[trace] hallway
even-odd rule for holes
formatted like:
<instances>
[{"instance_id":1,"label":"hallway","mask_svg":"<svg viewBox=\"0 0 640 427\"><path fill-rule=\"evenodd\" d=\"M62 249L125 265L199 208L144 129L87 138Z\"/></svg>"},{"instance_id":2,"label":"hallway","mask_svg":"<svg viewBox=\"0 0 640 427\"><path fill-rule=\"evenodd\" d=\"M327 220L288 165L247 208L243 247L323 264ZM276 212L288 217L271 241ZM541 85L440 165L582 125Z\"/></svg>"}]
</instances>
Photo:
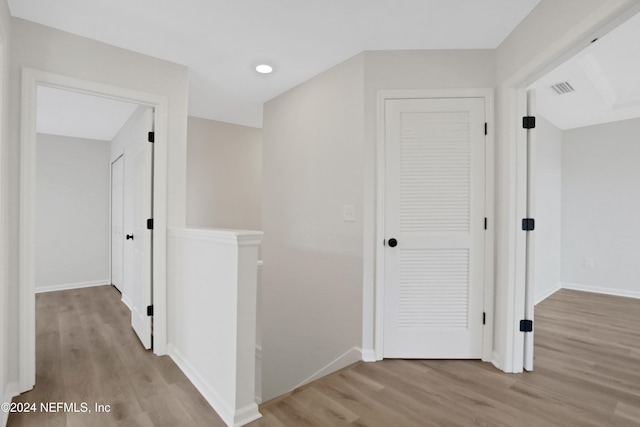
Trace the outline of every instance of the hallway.
<instances>
[{"instance_id":1,"label":"hallway","mask_svg":"<svg viewBox=\"0 0 640 427\"><path fill-rule=\"evenodd\" d=\"M120 300L120 293L111 285L37 294L36 299L37 325L36 360L37 381L34 389L17 397L14 402L37 403L36 413L10 414L8 427L63 426L225 426L223 422L168 356L159 357L143 349L130 324L130 311ZM39 406L41 402L56 402L77 403L80 412L80 402L86 402L92 413L41 412ZM110 405L109 412L95 413L95 404Z\"/></svg>"},{"instance_id":2,"label":"hallway","mask_svg":"<svg viewBox=\"0 0 640 427\"><path fill-rule=\"evenodd\" d=\"M386 360L376 363L357 363L260 406L263 417L248 425L265 427L332 426L466 426L471 425L510 426L640 426L640 300L567 290L560 290L536 307L536 357L534 373L505 374L489 364L475 361L413 360ZM13 402L87 402L92 411L95 404L111 405L109 413L41 413L11 414L8 425L12 427L71 426L225 426L222 421L171 360L143 350L129 323L128 309L120 301L120 294L111 285L91 288L38 294L37 387L17 398Z\"/></svg>"}]
</instances>

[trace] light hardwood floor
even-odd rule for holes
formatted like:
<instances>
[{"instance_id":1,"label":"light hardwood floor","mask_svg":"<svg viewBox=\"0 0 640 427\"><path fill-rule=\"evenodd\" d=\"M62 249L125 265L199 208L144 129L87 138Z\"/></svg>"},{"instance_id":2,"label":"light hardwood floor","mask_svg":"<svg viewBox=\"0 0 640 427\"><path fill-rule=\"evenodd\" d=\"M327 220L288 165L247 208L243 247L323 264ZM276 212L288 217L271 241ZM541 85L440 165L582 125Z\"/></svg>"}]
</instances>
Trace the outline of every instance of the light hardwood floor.
<instances>
[{"instance_id":1,"label":"light hardwood floor","mask_svg":"<svg viewBox=\"0 0 640 427\"><path fill-rule=\"evenodd\" d=\"M261 406L262 417L250 426L516 426L640 426L640 300L561 290L536 307L535 372L519 374L504 374L489 364L477 361L407 360L387 360L375 363L358 363ZM224 425L169 358L154 356L142 349L128 324L127 309L119 302L117 292L109 287L60 292L38 295L38 386L15 400L26 402L55 401L82 401L112 404L114 410L108 414L11 414L8 426L89 426L93 425L214 426Z\"/></svg>"},{"instance_id":2,"label":"light hardwood floor","mask_svg":"<svg viewBox=\"0 0 640 427\"><path fill-rule=\"evenodd\" d=\"M120 300L120 293L112 285L46 293L36 295L36 361L36 385L34 389L17 397L13 401L34 403L47 402L87 402L92 410L95 403L112 405L109 413L45 413L41 412L10 414L8 426L42 427L49 426L225 426L222 421L168 356L158 357L144 350L130 325L130 311Z\"/></svg>"}]
</instances>

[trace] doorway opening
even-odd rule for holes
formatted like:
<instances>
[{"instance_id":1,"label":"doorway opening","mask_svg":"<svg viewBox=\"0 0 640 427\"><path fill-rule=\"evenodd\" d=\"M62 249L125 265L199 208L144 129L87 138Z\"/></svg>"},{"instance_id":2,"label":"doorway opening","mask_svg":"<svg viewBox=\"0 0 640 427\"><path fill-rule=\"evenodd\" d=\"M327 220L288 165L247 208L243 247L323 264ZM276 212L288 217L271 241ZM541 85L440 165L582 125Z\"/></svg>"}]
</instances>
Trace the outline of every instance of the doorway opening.
<instances>
[{"instance_id":1,"label":"doorway opening","mask_svg":"<svg viewBox=\"0 0 640 427\"><path fill-rule=\"evenodd\" d=\"M635 184L640 179L637 166L640 161L640 147L636 142L640 130L640 63L632 54L634 41L640 36L640 14L636 14L603 36L594 39L586 48L529 85L528 101L535 100L537 115L535 129L528 130L528 196L527 217L535 217L535 231L527 236L526 302L525 310L534 322L534 306L559 290L566 289L638 298L640 289L636 284L640 229L634 227L634 214L640 206L640 192ZM534 351L532 331L525 337L524 368L532 371Z\"/></svg>"},{"instance_id":2,"label":"doorway opening","mask_svg":"<svg viewBox=\"0 0 640 427\"><path fill-rule=\"evenodd\" d=\"M131 311L132 325L146 349L150 348L152 332L147 307L151 305L152 286L151 265L151 242L153 230L146 227L146 221L152 217L153 146L148 137L152 129L152 111L150 107L43 86L38 86L36 169L36 292L76 288L113 283L115 277L124 302ZM109 163L116 164L115 174L109 172Z\"/></svg>"},{"instance_id":3,"label":"doorway opening","mask_svg":"<svg viewBox=\"0 0 640 427\"><path fill-rule=\"evenodd\" d=\"M20 287L20 391L25 392L35 385L35 311L37 235L37 175L38 169L37 154L38 138L37 134L38 92L44 88L58 89L131 103L139 106L133 114L146 114L154 127L154 144L150 144L145 138L145 145L153 147L151 154L154 172L153 179L138 176L134 181L141 186L146 186L149 196L147 204L149 213L152 205L154 216L136 220L135 229L146 229L148 225L153 225L153 239L134 239L148 247L145 268L138 269L149 276L153 275L155 292L149 298L154 314L154 353L158 355L166 354L166 273L163 268L166 263L166 246L167 140L166 136L167 122L167 99L160 96L30 69L23 69L21 147L21 164ZM139 310L144 312L145 320L150 324L150 320L147 316L147 306ZM133 157L141 161L143 156L134 153ZM147 209L139 203L133 209ZM139 257L142 253L139 248L133 250ZM147 137L150 129L144 130ZM133 237L140 233L134 230ZM107 160L107 172L110 165ZM150 161L147 167L151 168Z\"/></svg>"}]
</instances>

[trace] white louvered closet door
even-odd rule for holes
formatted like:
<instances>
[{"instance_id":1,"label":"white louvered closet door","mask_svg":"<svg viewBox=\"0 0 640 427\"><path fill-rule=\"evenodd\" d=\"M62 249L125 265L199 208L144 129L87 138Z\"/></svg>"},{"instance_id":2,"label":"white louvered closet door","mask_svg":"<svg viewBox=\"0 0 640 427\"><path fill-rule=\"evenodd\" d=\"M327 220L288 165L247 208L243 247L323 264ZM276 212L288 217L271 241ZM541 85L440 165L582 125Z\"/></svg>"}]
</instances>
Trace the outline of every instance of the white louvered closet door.
<instances>
[{"instance_id":1,"label":"white louvered closet door","mask_svg":"<svg viewBox=\"0 0 640 427\"><path fill-rule=\"evenodd\" d=\"M482 358L484 267L485 167L484 98L454 98L449 99L421 99L387 100L385 106L386 146L385 193L385 264L383 357L390 358ZM391 248L390 239L397 239L397 246Z\"/></svg>"}]
</instances>

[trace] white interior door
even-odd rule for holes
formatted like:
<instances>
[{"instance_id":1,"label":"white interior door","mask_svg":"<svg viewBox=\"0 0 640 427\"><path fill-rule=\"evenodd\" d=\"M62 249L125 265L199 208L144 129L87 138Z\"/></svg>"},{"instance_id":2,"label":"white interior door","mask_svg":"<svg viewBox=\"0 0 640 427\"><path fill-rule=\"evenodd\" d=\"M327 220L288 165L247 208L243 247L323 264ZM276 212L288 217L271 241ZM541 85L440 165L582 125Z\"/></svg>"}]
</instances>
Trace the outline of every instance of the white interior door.
<instances>
[{"instance_id":1,"label":"white interior door","mask_svg":"<svg viewBox=\"0 0 640 427\"><path fill-rule=\"evenodd\" d=\"M111 166L111 282L121 293L123 290L123 264L124 228L124 158L121 156L113 162Z\"/></svg>"},{"instance_id":2,"label":"white interior door","mask_svg":"<svg viewBox=\"0 0 640 427\"><path fill-rule=\"evenodd\" d=\"M482 358L485 222L485 98L454 98L449 99L413 99L387 100L385 104L385 265L383 340L383 358Z\"/></svg>"},{"instance_id":3,"label":"white interior door","mask_svg":"<svg viewBox=\"0 0 640 427\"><path fill-rule=\"evenodd\" d=\"M534 257L535 232L527 232L526 239L526 267L525 290L525 319L530 320L534 320L535 294ZM536 166L535 139L535 129L529 129L527 132L527 218L535 218L535 170ZM524 355L523 368L529 371L533 371L534 347L534 331L524 333ZM527 116L536 116L536 94L535 89L527 91Z\"/></svg>"},{"instance_id":4,"label":"white interior door","mask_svg":"<svg viewBox=\"0 0 640 427\"><path fill-rule=\"evenodd\" d=\"M147 229L147 220L152 218L153 144L148 142L148 132L152 130L152 108L145 108L143 112L139 110L135 114L137 118L129 133L129 139L125 144L124 151L126 160L125 169L125 244L124 277L126 294L122 297L131 310L131 320L132 326L146 349L152 348L152 326L151 317L147 315L147 307L152 304L152 230Z\"/></svg>"}]
</instances>

